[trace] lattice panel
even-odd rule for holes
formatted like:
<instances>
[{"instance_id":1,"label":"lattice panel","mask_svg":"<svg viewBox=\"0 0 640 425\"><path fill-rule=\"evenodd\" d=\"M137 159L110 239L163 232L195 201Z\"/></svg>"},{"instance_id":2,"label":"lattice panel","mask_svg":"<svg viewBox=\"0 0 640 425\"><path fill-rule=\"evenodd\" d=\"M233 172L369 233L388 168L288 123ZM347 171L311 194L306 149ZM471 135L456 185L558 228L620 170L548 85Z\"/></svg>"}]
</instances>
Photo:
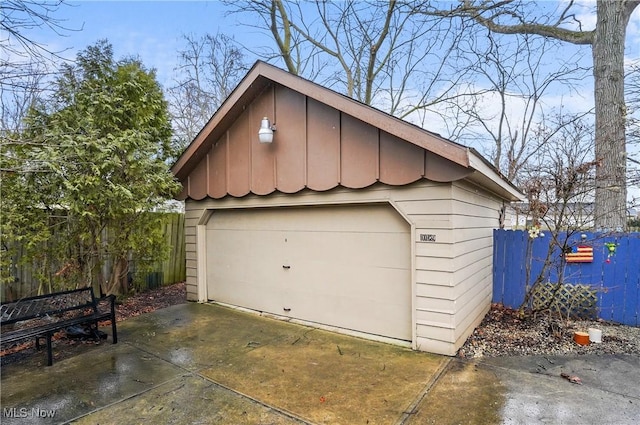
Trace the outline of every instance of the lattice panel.
<instances>
[{"instance_id":1,"label":"lattice panel","mask_svg":"<svg viewBox=\"0 0 640 425\"><path fill-rule=\"evenodd\" d=\"M551 312L562 314L564 316L569 316L579 318L593 318L597 317L597 291L590 286L578 284L574 285L570 284L563 284L558 289L556 284L549 283L538 285L534 291L532 299L532 306L534 310L539 310L548 307Z\"/></svg>"}]
</instances>

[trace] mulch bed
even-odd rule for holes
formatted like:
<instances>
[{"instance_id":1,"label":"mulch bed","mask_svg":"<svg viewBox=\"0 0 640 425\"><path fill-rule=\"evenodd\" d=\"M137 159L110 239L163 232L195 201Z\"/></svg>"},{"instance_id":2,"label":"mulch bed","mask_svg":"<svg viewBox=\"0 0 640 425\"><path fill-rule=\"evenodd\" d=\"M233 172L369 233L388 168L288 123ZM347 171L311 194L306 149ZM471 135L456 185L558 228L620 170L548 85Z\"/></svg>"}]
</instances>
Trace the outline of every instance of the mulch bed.
<instances>
[{"instance_id":1,"label":"mulch bed","mask_svg":"<svg viewBox=\"0 0 640 425\"><path fill-rule=\"evenodd\" d=\"M186 284L183 282L151 290L143 293L137 294L127 298L117 306L116 318L118 322L133 317L159 309L186 302Z\"/></svg>"}]
</instances>

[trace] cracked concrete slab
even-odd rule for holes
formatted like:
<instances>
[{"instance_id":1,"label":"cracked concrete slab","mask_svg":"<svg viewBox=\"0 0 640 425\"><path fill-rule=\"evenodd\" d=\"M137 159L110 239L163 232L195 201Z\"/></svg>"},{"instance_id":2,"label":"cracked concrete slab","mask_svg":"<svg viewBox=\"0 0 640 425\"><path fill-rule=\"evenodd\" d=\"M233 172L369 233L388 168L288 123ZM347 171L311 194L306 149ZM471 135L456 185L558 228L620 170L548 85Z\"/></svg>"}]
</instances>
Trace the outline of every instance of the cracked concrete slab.
<instances>
[{"instance_id":1,"label":"cracked concrete slab","mask_svg":"<svg viewBox=\"0 0 640 425\"><path fill-rule=\"evenodd\" d=\"M631 355L585 355L583 356L530 356L493 358L484 360L482 365L493 371L501 382L506 385L504 408L500 411L503 424L604 424L631 425L639 423L640 413L640 357ZM574 384L562 377L561 373L579 377L582 385Z\"/></svg>"},{"instance_id":2,"label":"cracked concrete slab","mask_svg":"<svg viewBox=\"0 0 640 425\"><path fill-rule=\"evenodd\" d=\"M413 351L407 348L339 334L264 317L216 305L187 303L133 318L119 324L119 344L79 347L76 355L56 361L52 367L43 367L41 353L35 353L31 359L1 368L2 424L50 424L54 423L107 424L141 423L176 424L267 424L421 424L564 423L568 424L635 423L640 415L640 360L633 356L611 356L568 358L509 357L469 361ZM583 386L574 385L558 376L564 371L578 375L583 379Z\"/></svg>"},{"instance_id":3,"label":"cracked concrete slab","mask_svg":"<svg viewBox=\"0 0 640 425\"><path fill-rule=\"evenodd\" d=\"M108 425L134 424L147 423L156 425L175 424L269 424L277 425L302 424L305 423L290 415L276 410L249 398L240 396L236 393L199 376L189 373L166 382L139 396L130 398L77 419L74 423L91 425L95 424Z\"/></svg>"}]
</instances>

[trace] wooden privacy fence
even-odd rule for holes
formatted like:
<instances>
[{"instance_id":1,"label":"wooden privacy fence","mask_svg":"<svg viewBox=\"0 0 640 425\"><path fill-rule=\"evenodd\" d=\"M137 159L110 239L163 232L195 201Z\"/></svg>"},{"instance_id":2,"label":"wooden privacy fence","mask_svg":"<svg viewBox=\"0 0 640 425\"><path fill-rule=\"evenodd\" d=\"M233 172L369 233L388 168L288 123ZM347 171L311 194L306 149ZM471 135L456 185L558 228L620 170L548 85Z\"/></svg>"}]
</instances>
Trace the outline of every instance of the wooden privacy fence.
<instances>
[{"instance_id":1,"label":"wooden privacy fence","mask_svg":"<svg viewBox=\"0 0 640 425\"><path fill-rule=\"evenodd\" d=\"M184 229L185 217L183 213L161 213L166 216L163 225L163 232L166 242L169 244L170 250L168 258L164 261L157 263L153 271L147 274L140 289L154 289L161 286L181 282L186 279L186 266L185 233ZM135 268L135 259L133 259L130 268Z\"/></svg>"},{"instance_id":2,"label":"wooden privacy fence","mask_svg":"<svg viewBox=\"0 0 640 425\"><path fill-rule=\"evenodd\" d=\"M153 271L148 273L140 279L137 289L141 290L152 289L165 285L181 282L186 279L186 264L184 223L185 218L183 213L152 213L164 215L164 219L162 224L164 237L170 248L169 255L166 260L156 264ZM39 283L32 275L32 271L30 265L21 265L19 259L15 257L12 269L13 283L3 283L0 292L0 300L3 301L36 295L38 294ZM132 275L136 268L136 259L132 258L129 264L130 274ZM103 269L105 273L110 270L108 263ZM105 274L105 280L109 277Z\"/></svg>"},{"instance_id":3,"label":"wooden privacy fence","mask_svg":"<svg viewBox=\"0 0 640 425\"><path fill-rule=\"evenodd\" d=\"M606 234L587 232L579 232L568 236L567 244L575 254L580 246L585 253L593 250L592 261L587 254L586 262L566 262L564 253L558 248L553 249L551 256L551 265L546 272L541 297L549 297L549 288L554 291L558 289L558 298L564 298L566 303L579 308L581 312L586 312L592 305L600 318L606 320L633 326L640 326L640 233ZM494 230L493 302L501 303L508 307L517 308L523 303L527 287L526 276L527 263L530 262L530 284L534 281L543 269L543 264L549 249L551 234L547 232L542 236L531 240L531 256L527 258L528 231L519 230ZM561 292L557 285L559 273L562 273L564 285ZM562 233L558 237L561 241L567 239L567 233ZM565 312L567 307L558 307L558 311Z\"/></svg>"}]
</instances>

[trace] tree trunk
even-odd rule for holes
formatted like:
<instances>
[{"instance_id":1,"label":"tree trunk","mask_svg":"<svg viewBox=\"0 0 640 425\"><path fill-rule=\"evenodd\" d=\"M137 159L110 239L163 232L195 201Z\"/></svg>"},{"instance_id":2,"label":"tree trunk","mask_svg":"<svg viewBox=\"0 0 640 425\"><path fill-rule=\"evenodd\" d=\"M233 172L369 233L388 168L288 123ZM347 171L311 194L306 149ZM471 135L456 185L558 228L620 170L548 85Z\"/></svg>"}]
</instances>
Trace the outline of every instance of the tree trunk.
<instances>
[{"instance_id":1,"label":"tree trunk","mask_svg":"<svg viewBox=\"0 0 640 425\"><path fill-rule=\"evenodd\" d=\"M624 54L626 29L632 9L628 7L626 1L597 0L597 24L592 48L595 91L595 156L597 162L594 219L595 228L603 230L626 230L626 150L625 127L626 111L624 97Z\"/></svg>"},{"instance_id":2,"label":"tree trunk","mask_svg":"<svg viewBox=\"0 0 640 425\"><path fill-rule=\"evenodd\" d=\"M113 264L111 274L105 291L105 295L125 295L128 291L128 283L127 279L128 275L128 262L126 258L121 257L119 258L115 258Z\"/></svg>"}]
</instances>

